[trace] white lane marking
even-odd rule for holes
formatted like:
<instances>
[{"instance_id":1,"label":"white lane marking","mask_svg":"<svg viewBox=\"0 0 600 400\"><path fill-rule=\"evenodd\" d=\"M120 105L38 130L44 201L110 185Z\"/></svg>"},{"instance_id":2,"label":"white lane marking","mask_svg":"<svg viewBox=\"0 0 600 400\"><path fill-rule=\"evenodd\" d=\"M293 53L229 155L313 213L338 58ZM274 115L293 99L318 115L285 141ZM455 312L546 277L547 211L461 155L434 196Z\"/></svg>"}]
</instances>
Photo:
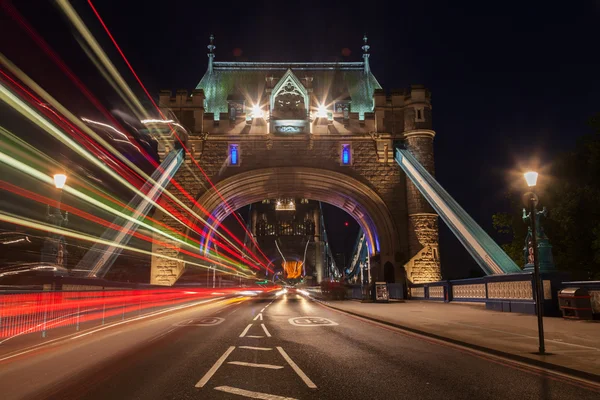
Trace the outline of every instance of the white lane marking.
<instances>
[{"instance_id":1,"label":"white lane marking","mask_svg":"<svg viewBox=\"0 0 600 400\"><path fill-rule=\"evenodd\" d=\"M318 388L288 355L283 349L282 347L277 346L277 349L292 368L304 382L309 388L314 388L312 389Z\"/></svg>"},{"instance_id":2,"label":"white lane marking","mask_svg":"<svg viewBox=\"0 0 600 400\"><path fill-rule=\"evenodd\" d=\"M211 368L198 382L195 386L196 387L202 387L206 384L219 368L230 354L235 348L235 346L230 346L225 352L215 363Z\"/></svg>"},{"instance_id":3,"label":"white lane marking","mask_svg":"<svg viewBox=\"0 0 600 400\"><path fill-rule=\"evenodd\" d=\"M181 309L187 308L215 300L216 299L211 299L188 305L179 306L164 310L149 314L143 315L139 317L109 325L96 329L86 333L81 334L71 338L71 340L86 336L115 326L127 323L136 321L165 313L175 311Z\"/></svg>"},{"instance_id":4,"label":"white lane marking","mask_svg":"<svg viewBox=\"0 0 600 400\"><path fill-rule=\"evenodd\" d=\"M245 337L252 338L262 338L265 336L250 335L249 335Z\"/></svg>"},{"instance_id":5,"label":"white lane marking","mask_svg":"<svg viewBox=\"0 0 600 400\"><path fill-rule=\"evenodd\" d=\"M267 337L271 337L271 335L264 324L261 323L261 326L265 333Z\"/></svg>"},{"instance_id":6,"label":"white lane marking","mask_svg":"<svg viewBox=\"0 0 600 400\"><path fill-rule=\"evenodd\" d=\"M265 393L251 391L237 388L228 386L218 386L220 387L215 387L215 391L216 390L250 398L265 400L296 400L298 399L288 397L284 397Z\"/></svg>"},{"instance_id":7,"label":"white lane marking","mask_svg":"<svg viewBox=\"0 0 600 400\"><path fill-rule=\"evenodd\" d=\"M239 346L239 348L254 350L269 351L273 349L271 348L258 347L250 346Z\"/></svg>"},{"instance_id":8,"label":"white lane marking","mask_svg":"<svg viewBox=\"0 0 600 400\"><path fill-rule=\"evenodd\" d=\"M244 337L250 328L251 326L252 328L252 324L249 324L243 331L239 336L240 337Z\"/></svg>"},{"instance_id":9,"label":"white lane marking","mask_svg":"<svg viewBox=\"0 0 600 400\"><path fill-rule=\"evenodd\" d=\"M230 313L227 315L231 315L240 309L241 308L235 308L237 309L233 309L235 310Z\"/></svg>"},{"instance_id":10,"label":"white lane marking","mask_svg":"<svg viewBox=\"0 0 600 400\"><path fill-rule=\"evenodd\" d=\"M260 312L260 313L264 312L266 307L265 307L261 309Z\"/></svg>"},{"instance_id":11,"label":"white lane marking","mask_svg":"<svg viewBox=\"0 0 600 400\"><path fill-rule=\"evenodd\" d=\"M267 364L252 363L237 361L230 361L232 362L228 362L228 364L238 365L243 366L259 368L274 369L281 369L284 367L282 366Z\"/></svg>"},{"instance_id":12,"label":"white lane marking","mask_svg":"<svg viewBox=\"0 0 600 400\"><path fill-rule=\"evenodd\" d=\"M258 319L263 320L263 318L262 313L260 313L252 320L256 320Z\"/></svg>"}]
</instances>

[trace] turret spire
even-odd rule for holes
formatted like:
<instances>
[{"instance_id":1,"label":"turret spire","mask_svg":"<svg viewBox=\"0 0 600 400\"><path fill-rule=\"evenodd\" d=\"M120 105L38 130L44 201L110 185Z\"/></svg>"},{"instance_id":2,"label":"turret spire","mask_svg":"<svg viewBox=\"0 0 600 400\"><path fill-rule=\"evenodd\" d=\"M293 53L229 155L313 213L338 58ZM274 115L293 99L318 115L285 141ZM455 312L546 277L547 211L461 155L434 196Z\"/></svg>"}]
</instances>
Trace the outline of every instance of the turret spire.
<instances>
[{"instance_id":1,"label":"turret spire","mask_svg":"<svg viewBox=\"0 0 600 400\"><path fill-rule=\"evenodd\" d=\"M213 52L213 50L217 47L213 44L214 42L214 35L210 33L210 43L207 47L209 50L208 56L209 60L208 67L208 72L212 74L213 66L213 60L215 56Z\"/></svg>"},{"instance_id":2,"label":"turret spire","mask_svg":"<svg viewBox=\"0 0 600 400\"><path fill-rule=\"evenodd\" d=\"M366 32L363 37L364 44L362 47L363 51L364 51L363 55L364 63L364 71L365 73L369 73L370 69L369 62L369 58L370 54L368 52L370 48L370 47L367 43L368 37L367 39Z\"/></svg>"}]
</instances>

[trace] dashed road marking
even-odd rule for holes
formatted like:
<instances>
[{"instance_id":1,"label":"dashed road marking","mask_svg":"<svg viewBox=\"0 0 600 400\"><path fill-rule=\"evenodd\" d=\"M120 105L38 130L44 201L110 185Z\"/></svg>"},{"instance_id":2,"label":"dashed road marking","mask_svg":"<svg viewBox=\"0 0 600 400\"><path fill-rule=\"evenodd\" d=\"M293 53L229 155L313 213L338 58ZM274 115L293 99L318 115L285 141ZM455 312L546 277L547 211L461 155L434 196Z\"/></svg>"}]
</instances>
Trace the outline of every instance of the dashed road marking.
<instances>
[{"instance_id":1,"label":"dashed road marking","mask_svg":"<svg viewBox=\"0 0 600 400\"><path fill-rule=\"evenodd\" d=\"M283 349L282 347L277 346L277 348L280 353L292 368L305 383L309 388L316 389L317 387L300 368L288 355Z\"/></svg>"},{"instance_id":2,"label":"dashed road marking","mask_svg":"<svg viewBox=\"0 0 600 400\"><path fill-rule=\"evenodd\" d=\"M214 389L220 391L238 395L250 398L265 400L296 400L298 399L288 397L284 397L265 393L251 391L228 386L219 386Z\"/></svg>"},{"instance_id":3,"label":"dashed road marking","mask_svg":"<svg viewBox=\"0 0 600 400\"><path fill-rule=\"evenodd\" d=\"M271 348L257 347L251 346L239 346L239 348L254 350L267 351L269 351L273 349Z\"/></svg>"},{"instance_id":4,"label":"dashed road marking","mask_svg":"<svg viewBox=\"0 0 600 400\"><path fill-rule=\"evenodd\" d=\"M206 384L219 368L230 354L235 348L235 346L230 346L226 351L215 363L211 368L198 382L195 386L196 387L202 387Z\"/></svg>"},{"instance_id":5,"label":"dashed road marking","mask_svg":"<svg viewBox=\"0 0 600 400\"><path fill-rule=\"evenodd\" d=\"M230 364L244 366L257 368L276 369L281 369L284 367L282 366L267 364L252 363L237 361L232 361L227 363Z\"/></svg>"},{"instance_id":6,"label":"dashed road marking","mask_svg":"<svg viewBox=\"0 0 600 400\"><path fill-rule=\"evenodd\" d=\"M260 313L252 320L256 320L258 319L263 320L263 316L262 313Z\"/></svg>"},{"instance_id":7,"label":"dashed road marking","mask_svg":"<svg viewBox=\"0 0 600 400\"><path fill-rule=\"evenodd\" d=\"M239 336L240 337L245 337L246 334L250 328L251 326L252 328L252 324L249 324L243 331Z\"/></svg>"},{"instance_id":8,"label":"dashed road marking","mask_svg":"<svg viewBox=\"0 0 600 400\"><path fill-rule=\"evenodd\" d=\"M265 325L261 323L261 326L265 333L267 337L271 337L271 335L269 331L267 329Z\"/></svg>"},{"instance_id":9,"label":"dashed road marking","mask_svg":"<svg viewBox=\"0 0 600 400\"><path fill-rule=\"evenodd\" d=\"M266 308L267 307L265 307L261 309L260 313L264 312Z\"/></svg>"}]
</instances>

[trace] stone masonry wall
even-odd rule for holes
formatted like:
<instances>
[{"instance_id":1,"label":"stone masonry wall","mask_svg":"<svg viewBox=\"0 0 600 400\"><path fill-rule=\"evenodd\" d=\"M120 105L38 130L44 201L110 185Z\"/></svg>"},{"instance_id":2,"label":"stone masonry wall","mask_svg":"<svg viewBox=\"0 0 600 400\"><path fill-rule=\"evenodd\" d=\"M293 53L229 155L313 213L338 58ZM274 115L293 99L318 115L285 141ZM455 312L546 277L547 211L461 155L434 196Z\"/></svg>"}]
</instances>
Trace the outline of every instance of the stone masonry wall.
<instances>
[{"instance_id":1,"label":"stone masonry wall","mask_svg":"<svg viewBox=\"0 0 600 400\"><path fill-rule=\"evenodd\" d=\"M400 243L393 246L397 250L393 257L402 264L410 258L408 248L407 203L405 175L390 157L387 164L378 159L376 142L370 137L345 139L338 137L320 136L310 141L309 135L299 135L292 137L278 138L271 135L249 136L238 135L224 136L219 135L206 139L201 146L195 146L196 155L195 159L215 184L226 178L242 172L269 167L308 167L334 171L349 175L370 187L382 198L393 217ZM196 199L209 189L210 185L195 165L186 159L186 165L182 166L176 174L175 179ZM240 166L227 166L227 160L229 143L239 144ZM341 145L349 143L352 147L352 166L340 166ZM182 232L183 226L167 216L163 216L162 222ZM179 199L192 208L192 200L178 194ZM172 262L164 261L164 269L173 268ZM153 280L166 272L153 271ZM180 192L171 184L167 189L173 193Z\"/></svg>"}]
</instances>

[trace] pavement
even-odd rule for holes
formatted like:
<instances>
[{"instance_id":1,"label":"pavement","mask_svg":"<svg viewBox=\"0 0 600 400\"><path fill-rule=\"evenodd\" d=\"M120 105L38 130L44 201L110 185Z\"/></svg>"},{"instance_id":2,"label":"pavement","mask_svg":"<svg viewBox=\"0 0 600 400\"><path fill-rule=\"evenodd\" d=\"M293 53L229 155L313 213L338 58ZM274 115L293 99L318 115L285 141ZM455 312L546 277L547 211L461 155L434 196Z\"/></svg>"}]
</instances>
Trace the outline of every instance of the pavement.
<instances>
[{"instance_id":1,"label":"pavement","mask_svg":"<svg viewBox=\"0 0 600 400\"><path fill-rule=\"evenodd\" d=\"M270 400L301 399L394 399L405 398L428 399L600 399L600 385L539 368L525 366L503 359L482 354L331 309L312 299L295 294L220 299L152 317L90 329L40 347L4 355L0 363L0 396L3 400L22 399L234 399L252 398ZM382 309L391 305L374 304ZM362 304L345 302L349 306Z\"/></svg>"},{"instance_id":2,"label":"pavement","mask_svg":"<svg viewBox=\"0 0 600 400\"><path fill-rule=\"evenodd\" d=\"M588 379L600 381L600 321L582 321L551 317L543 317L546 355L538 355L538 336L537 319L535 315L502 312L487 310L484 305L473 303L445 303L411 300L404 302L376 303L362 303L358 301L328 301L323 303L339 310L406 329L415 332L519 360L581 376Z\"/></svg>"}]
</instances>

